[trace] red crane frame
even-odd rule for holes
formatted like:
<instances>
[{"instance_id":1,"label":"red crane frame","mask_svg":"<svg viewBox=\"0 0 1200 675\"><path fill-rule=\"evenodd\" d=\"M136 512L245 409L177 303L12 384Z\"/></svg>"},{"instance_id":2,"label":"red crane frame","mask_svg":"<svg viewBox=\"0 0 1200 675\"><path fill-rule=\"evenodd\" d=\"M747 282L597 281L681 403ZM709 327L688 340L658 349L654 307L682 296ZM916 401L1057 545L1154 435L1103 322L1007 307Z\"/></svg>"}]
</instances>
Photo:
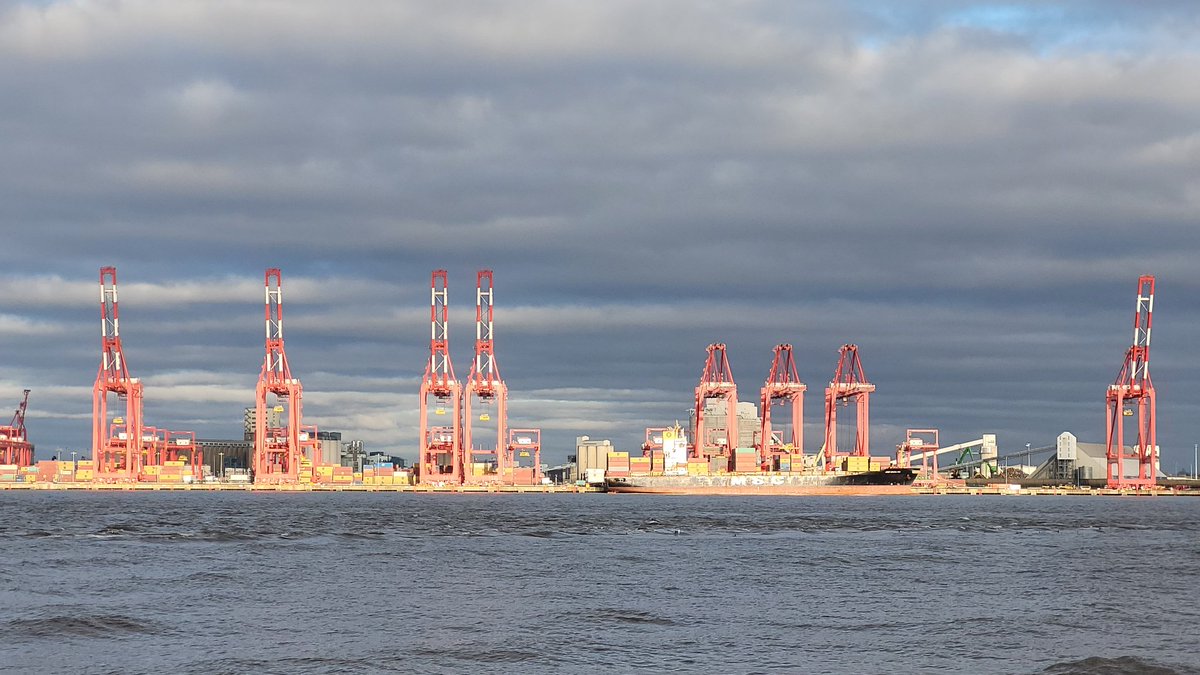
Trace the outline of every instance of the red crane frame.
<instances>
[{"instance_id":1,"label":"red crane frame","mask_svg":"<svg viewBox=\"0 0 1200 675\"><path fill-rule=\"evenodd\" d=\"M119 311L116 268L109 266L100 268L100 299L102 322L102 357L93 391L92 438L92 456L96 463L95 478L101 481L135 481L141 470L143 425L142 412L143 387L138 379L130 377L119 331ZM109 419L109 394L116 394L118 402L125 401L125 413Z\"/></svg>"},{"instance_id":2,"label":"red crane frame","mask_svg":"<svg viewBox=\"0 0 1200 675\"><path fill-rule=\"evenodd\" d=\"M691 458L708 458L712 456L726 454L731 458L737 446L738 436L737 402L737 388L730 368L724 343L717 343L708 345L706 363L698 385L695 390L695 429ZM727 408L726 421L726 452L722 453L719 446L710 446L706 440L704 414L705 404L709 398L720 398L725 400ZM710 447L717 451L710 452Z\"/></svg>"},{"instance_id":3,"label":"red crane frame","mask_svg":"<svg viewBox=\"0 0 1200 675\"><path fill-rule=\"evenodd\" d=\"M533 470L530 484L535 485L540 484L542 479L540 455L541 444L540 439L541 430L534 428L515 428L509 430L508 442L503 454L505 454L504 464L507 468L513 484L526 484L517 480L517 471L520 465L520 457L524 455L530 456Z\"/></svg>"},{"instance_id":4,"label":"red crane frame","mask_svg":"<svg viewBox=\"0 0 1200 675\"><path fill-rule=\"evenodd\" d=\"M419 455L417 465L420 482L424 484L441 483L461 484L463 480L461 401L462 386L455 377L448 349L448 295L446 270L434 270L431 275L431 333L430 354L420 387ZM430 396L436 400L435 414L445 415L447 404L451 409L450 425L431 426L429 418Z\"/></svg>"},{"instance_id":5,"label":"red crane frame","mask_svg":"<svg viewBox=\"0 0 1200 675\"><path fill-rule=\"evenodd\" d=\"M267 268L264 277L265 356L256 389L256 416L253 463L255 483L293 483L298 481L301 459L317 444L315 427L302 425L302 386L300 380L292 375L284 345L282 307L283 299L281 272L279 268ZM277 397L276 407L283 407L287 413L283 427L268 428L267 401L268 393Z\"/></svg>"},{"instance_id":6,"label":"red crane frame","mask_svg":"<svg viewBox=\"0 0 1200 675\"><path fill-rule=\"evenodd\" d=\"M494 354L494 318L493 271L481 269L477 274L477 289L475 354L467 384L462 393L463 402L462 440L464 460L464 482L487 482L496 479L513 467L510 453L506 452L506 443L509 439L507 427L507 387L500 375ZM472 403L477 397L483 405L495 405L496 438L493 447L475 447L474 428L475 420ZM481 457L486 461L495 462L495 474L477 476L466 468ZM491 421L490 413L482 413L479 421Z\"/></svg>"},{"instance_id":7,"label":"red crane frame","mask_svg":"<svg viewBox=\"0 0 1200 675\"><path fill-rule=\"evenodd\" d=\"M1133 488L1142 489L1155 487L1158 455L1156 440L1156 393L1149 372L1150 347L1155 281L1154 276L1144 275L1138 278L1133 343L1127 350L1123 364L1117 376L1106 392L1106 432L1107 487L1115 489ZM1128 453L1124 444L1124 417L1133 415L1133 411L1125 408L1127 404L1136 405L1137 426L1136 431L1136 443ZM1139 474L1135 477L1125 475L1124 466L1126 460L1137 461Z\"/></svg>"},{"instance_id":8,"label":"red crane frame","mask_svg":"<svg viewBox=\"0 0 1200 675\"><path fill-rule=\"evenodd\" d=\"M822 449L826 471L832 471L839 453L837 445L837 403L848 404L849 400L854 400L857 410L856 441L850 456L868 457L870 436L869 421L869 398L871 393L875 391L875 385L869 383L865 377L856 344L845 344L839 350L839 360L834 377L825 391L825 441Z\"/></svg>"},{"instance_id":9,"label":"red crane frame","mask_svg":"<svg viewBox=\"0 0 1200 675\"><path fill-rule=\"evenodd\" d=\"M22 400L16 409L9 425L0 427L0 464L13 465L24 467L33 465L34 446L28 442L25 421L25 417L30 389L24 389Z\"/></svg>"},{"instance_id":10,"label":"red crane frame","mask_svg":"<svg viewBox=\"0 0 1200 675\"><path fill-rule=\"evenodd\" d=\"M781 344L774 347L772 366L761 392L761 407L762 415L759 445L760 462L767 463L771 462L775 456L783 454L803 453L803 399L807 386L800 381L793 357L792 344ZM789 440L780 439L780 443L775 443L771 419L773 406L784 401L790 404L792 427Z\"/></svg>"}]
</instances>

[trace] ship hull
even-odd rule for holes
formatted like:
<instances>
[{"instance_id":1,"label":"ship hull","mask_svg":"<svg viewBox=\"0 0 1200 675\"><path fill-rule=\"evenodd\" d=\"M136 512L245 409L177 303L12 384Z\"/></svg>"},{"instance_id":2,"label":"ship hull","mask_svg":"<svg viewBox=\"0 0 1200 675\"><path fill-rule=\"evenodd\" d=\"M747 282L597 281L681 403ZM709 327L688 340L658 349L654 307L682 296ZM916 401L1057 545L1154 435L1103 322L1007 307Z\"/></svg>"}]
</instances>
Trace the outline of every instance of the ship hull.
<instances>
[{"instance_id":1,"label":"ship hull","mask_svg":"<svg viewBox=\"0 0 1200 675\"><path fill-rule=\"evenodd\" d=\"M722 474L707 476L635 476L607 479L608 492L625 493L691 495L733 495L832 496L909 495L914 494L911 487L915 474L911 469L871 471L859 474L804 475L770 474Z\"/></svg>"}]
</instances>

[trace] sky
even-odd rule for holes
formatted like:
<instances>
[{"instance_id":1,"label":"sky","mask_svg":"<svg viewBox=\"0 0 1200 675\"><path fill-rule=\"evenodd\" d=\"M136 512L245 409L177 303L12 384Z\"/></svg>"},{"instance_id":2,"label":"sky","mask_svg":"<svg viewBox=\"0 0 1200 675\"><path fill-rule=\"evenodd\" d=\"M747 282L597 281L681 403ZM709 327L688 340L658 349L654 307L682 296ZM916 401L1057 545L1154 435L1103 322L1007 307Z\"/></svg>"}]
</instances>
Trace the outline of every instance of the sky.
<instances>
[{"instance_id":1,"label":"sky","mask_svg":"<svg viewBox=\"0 0 1200 675\"><path fill-rule=\"evenodd\" d=\"M870 382L873 454L888 454L909 427L938 427L944 444L996 433L1001 453L1050 444L1064 430L1087 442L1104 441L1105 395L1130 344L1138 275L1158 277L1150 368L1158 391L1163 469L1187 469L1200 436L1200 272L1200 87L1200 8L1193 2L964 2L608 0L498 2L241 2L232 0L0 2L0 346L0 410L31 388L27 427L40 457L90 446L91 391L100 357L98 268L118 267L122 336L131 372L144 381L147 422L208 437L239 437L263 359L263 272L282 268L286 346L293 373L303 381L305 420L379 450L415 457L418 437L418 386L428 356L429 272L449 270L450 342L456 373L465 380L473 349L475 272L495 270L496 360L510 390L510 424L543 428L544 459L562 462L582 434L635 450L646 428L686 420L708 343L725 342L742 400L756 401L776 344L790 343L809 393L805 409L808 452L820 447L822 390L834 373L840 344L856 343Z\"/></svg>"}]
</instances>

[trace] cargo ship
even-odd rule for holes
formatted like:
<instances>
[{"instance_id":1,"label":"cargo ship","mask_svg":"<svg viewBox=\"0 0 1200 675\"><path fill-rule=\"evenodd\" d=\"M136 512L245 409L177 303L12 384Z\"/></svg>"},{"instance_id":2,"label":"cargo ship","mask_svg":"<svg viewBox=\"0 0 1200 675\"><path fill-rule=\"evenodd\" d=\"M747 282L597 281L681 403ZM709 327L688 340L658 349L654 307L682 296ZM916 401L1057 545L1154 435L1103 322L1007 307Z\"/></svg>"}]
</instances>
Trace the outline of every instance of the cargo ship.
<instances>
[{"instance_id":1,"label":"cargo ship","mask_svg":"<svg viewBox=\"0 0 1200 675\"><path fill-rule=\"evenodd\" d=\"M617 493L673 494L680 495L781 495L804 496L839 495L894 495L913 494L912 487L917 471L912 468L888 467L875 470L853 473L799 474L755 472L743 473L720 473L704 475L631 475L620 477L607 477L604 484L607 491Z\"/></svg>"}]
</instances>

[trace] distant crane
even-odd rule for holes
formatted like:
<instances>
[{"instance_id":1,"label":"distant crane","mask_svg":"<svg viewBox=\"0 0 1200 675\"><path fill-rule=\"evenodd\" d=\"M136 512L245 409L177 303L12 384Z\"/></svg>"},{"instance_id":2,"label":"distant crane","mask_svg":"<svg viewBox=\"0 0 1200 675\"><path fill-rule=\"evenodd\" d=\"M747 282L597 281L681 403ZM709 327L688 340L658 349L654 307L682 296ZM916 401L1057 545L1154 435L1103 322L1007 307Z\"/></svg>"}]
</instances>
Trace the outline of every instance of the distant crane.
<instances>
[{"instance_id":1,"label":"distant crane","mask_svg":"<svg viewBox=\"0 0 1200 675\"><path fill-rule=\"evenodd\" d=\"M511 482L518 485L533 485L540 484L542 479L540 454L541 446L540 435L542 430L534 428L515 429L509 429L509 436L508 443L504 451L503 466L507 467L512 476Z\"/></svg>"},{"instance_id":2,"label":"distant crane","mask_svg":"<svg viewBox=\"0 0 1200 675\"><path fill-rule=\"evenodd\" d=\"M447 270L435 270L431 275L431 332L430 355L420 386L420 418L419 425L420 443L418 465L420 482L427 484L440 482L461 484L463 480L462 431L460 409L462 386L455 377L448 348ZM442 425L430 425L429 412L431 397L436 415L448 418Z\"/></svg>"},{"instance_id":3,"label":"distant crane","mask_svg":"<svg viewBox=\"0 0 1200 675\"><path fill-rule=\"evenodd\" d=\"M732 455L738 443L737 390L729 365L724 342L708 345L706 363L699 383L695 390L695 430L691 458L708 458L714 455ZM707 401L712 398L720 398L726 402L725 443L723 447L718 443L710 444L706 434L704 413Z\"/></svg>"},{"instance_id":4,"label":"distant crane","mask_svg":"<svg viewBox=\"0 0 1200 675\"><path fill-rule=\"evenodd\" d=\"M490 269L477 272L476 334L474 358L466 387L462 394L463 406L462 438L464 461L464 481L469 482L486 482L511 474L513 466L511 453L506 452L507 428L507 388L499 373L494 354L493 273ZM477 397L483 410L478 417L479 422L495 423L496 433L494 444L475 448L474 429L476 425L472 402ZM472 469L480 456L488 463L495 462L495 474L476 475Z\"/></svg>"},{"instance_id":5,"label":"distant crane","mask_svg":"<svg viewBox=\"0 0 1200 675\"><path fill-rule=\"evenodd\" d=\"M100 300L102 315L102 356L93 392L93 405L92 454L96 464L95 475L98 480L107 481L136 480L141 469L143 426L143 387L139 379L130 376L123 349L119 328L119 312L116 268L109 266L100 268ZM109 416L108 399L112 394L125 403L123 415Z\"/></svg>"},{"instance_id":6,"label":"distant crane","mask_svg":"<svg viewBox=\"0 0 1200 675\"><path fill-rule=\"evenodd\" d=\"M300 462L310 450L314 455L317 443L315 426L302 426L302 388L300 380L294 377L290 369L284 346L282 308L283 302L281 271L277 268L268 268L264 274L265 298L265 355L256 390L254 454L253 461L255 483L291 483L299 481ZM268 427L268 395L274 395L276 402L271 411L280 415L282 427Z\"/></svg>"},{"instance_id":7,"label":"distant crane","mask_svg":"<svg viewBox=\"0 0 1200 675\"><path fill-rule=\"evenodd\" d=\"M1106 431L1107 487L1116 489L1127 488L1149 488L1155 486L1158 451L1156 440L1156 393L1149 374L1150 347L1155 278L1150 275L1144 275L1138 278L1134 323L1133 343L1127 350L1123 364L1116 378L1106 391L1107 416ZM1126 405L1135 405L1137 420L1136 443L1128 453L1124 444L1124 417L1134 415L1133 409ZM1136 461L1139 472L1136 477L1126 476L1125 465L1126 460Z\"/></svg>"},{"instance_id":8,"label":"distant crane","mask_svg":"<svg viewBox=\"0 0 1200 675\"><path fill-rule=\"evenodd\" d=\"M791 344L781 344L774 347L772 367L761 391L761 405L762 417L759 447L759 461L768 464L778 454L803 454L803 399L807 386L800 381L793 358L792 348ZM772 409L776 404L785 402L791 406L791 428L786 439L777 439L772 427Z\"/></svg>"},{"instance_id":9,"label":"distant crane","mask_svg":"<svg viewBox=\"0 0 1200 675\"><path fill-rule=\"evenodd\" d=\"M825 439L822 452L826 470L833 470L839 453L837 442L837 407L840 402L843 406L853 400L857 410L856 437L854 447L848 454L858 457L869 457L869 395L875 391L875 385L869 383L866 379L858 353L857 345L845 344L839 349L839 360L834 377L825 391Z\"/></svg>"},{"instance_id":10,"label":"distant crane","mask_svg":"<svg viewBox=\"0 0 1200 675\"><path fill-rule=\"evenodd\" d=\"M0 427L0 464L13 465L24 467L33 465L34 446L28 441L25 423L25 417L30 390L26 388L23 392L23 398L17 408L9 425Z\"/></svg>"}]
</instances>

